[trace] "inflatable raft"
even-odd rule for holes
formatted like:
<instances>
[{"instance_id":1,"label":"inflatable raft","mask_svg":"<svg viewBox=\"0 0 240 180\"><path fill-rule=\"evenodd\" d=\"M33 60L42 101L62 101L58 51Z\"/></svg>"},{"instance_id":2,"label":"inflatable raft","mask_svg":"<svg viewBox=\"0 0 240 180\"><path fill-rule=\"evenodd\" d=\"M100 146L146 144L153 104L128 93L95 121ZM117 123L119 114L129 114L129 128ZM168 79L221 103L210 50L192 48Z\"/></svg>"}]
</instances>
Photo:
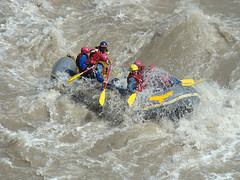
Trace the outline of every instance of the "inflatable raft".
<instances>
[{"instance_id":1,"label":"inflatable raft","mask_svg":"<svg viewBox=\"0 0 240 180\"><path fill-rule=\"evenodd\" d=\"M200 101L199 95L195 89L194 87L188 86L177 85L166 91L160 92L158 92L154 95L149 97L146 102L141 105L141 110L145 112L147 116L152 116L150 117L159 116L167 116L173 119L178 119L184 115L185 113L189 113L193 111L195 105L199 103ZM163 97L163 98L157 98L159 97ZM165 99L164 96L166 97Z\"/></svg>"},{"instance_id":2,"label":"inflatable raft","mask_svg":"<svg viewBox=\"0 0 240 180\"><path fill-rule=\"evenodd\" d=\"M167 89L159 88L155 87L147 88L138 93L135 100L130 108L139 113L144 115L145 119L158 117L158 118L167 116L173 120L177 120L187 113L191 113L196 105L200 102L200 97L198 93L194 87L188 85L184 87L181 82L180 84L174 84ZM111 85L106 92L106 96L109 97L118 96L119 96L127 102L128 98L132 95L124 88L114 87L115 86L111 84Z\"/></svg>"},{"instance_id":3,"label":"inflatable raft","mask_svg":"<svg viewBox=\"0 0 240 180\"><path fill-rule=\"evenodd\" d=\"M131 107L132 111L137 112L143 114L145 118L161 117L166 116L170 117L172 119L178 119L184 115L185 113L189 113L193 111L195 105L199 103L200 101L199 95L195 88L193 87L194 83L184 84L178 80L178 83L171 81L172 78L164 71L161 69L156 69L154 73L152 74L146 87L146 88L137 94L136 99ZM114 106L108 103L116 101L122 106L129 106L127 103L128 99L131 95L127 89L127 82L126 78L129 72L121 68L113 67L111 75L105 94L106 100L105 107L109 106L113 107ZM104 87L94 79L89 79L81 78L72 82L76 85L77 93L79 94L80 100L90 106L95 105L95 109L102 109L98 102L98 100ZM54 65L52 71L52 77L56 78L57 72L66 72L69 77L73 75L72 71L76 74L76 66L73 58L69 57L65 57L58 60ZM167 75L170 83L167 86L160 82L161 76L160 74ZM92 102L88 104L86 100L91 97L92 99L88 102ZM92 103L93 101L96 103Z\"/></svg>"}]
</instances>

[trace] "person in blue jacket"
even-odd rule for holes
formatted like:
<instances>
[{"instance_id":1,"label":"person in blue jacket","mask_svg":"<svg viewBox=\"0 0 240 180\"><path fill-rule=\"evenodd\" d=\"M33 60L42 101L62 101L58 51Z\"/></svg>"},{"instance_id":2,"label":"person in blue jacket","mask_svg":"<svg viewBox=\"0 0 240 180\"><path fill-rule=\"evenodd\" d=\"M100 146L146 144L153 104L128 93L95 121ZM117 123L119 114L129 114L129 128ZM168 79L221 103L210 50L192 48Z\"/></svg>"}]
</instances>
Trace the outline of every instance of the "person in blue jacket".
<instances>
[{"instance_id":1,"label":"person in blue jacket","mask_svg":"<svg viewBox=\"0 0 240 180\"><path fill-rule=\"evenodd\" d=\"M135 92L133 91L140 89L138 88L142 88L141 85L142 87L142 82L143 78L141 74L141 73L138 72L138 66L136 64L132 64L131 66L130 64L129 70L130 68L130 72L127 78L127 84L128 90L131 94Z\"/></svg>"},{"instance_id":2,"label":"person in blue jacket","mask_svg":"<svg viewBox=\"0 0 240 180\"><path fill-rule=\"evenodd\" d=\"M95 78L94 75L93 70L91 68L92 66L90 58L90 48L86 47L82 47L81 49L81 53L77 56L76 61L77 66L79 70L79 73L83 72L87 70L89 70L82 75L83 76L89 78Z\"/></svg>"},{"instance_id":3,"label":"person in blue jacket","mask_svg":"<svg viewBox=\"0 0 240 180\"><path fill-rule=\"evenodd\" d=\"M105 81L107 77L108 70L108 66L110 63L109 64L109 59L107 54L101 54L100 56L100 60L95 63L95 70L97 81L101 83L106 83L106 81Z\"/></svg>"}]
</instances>

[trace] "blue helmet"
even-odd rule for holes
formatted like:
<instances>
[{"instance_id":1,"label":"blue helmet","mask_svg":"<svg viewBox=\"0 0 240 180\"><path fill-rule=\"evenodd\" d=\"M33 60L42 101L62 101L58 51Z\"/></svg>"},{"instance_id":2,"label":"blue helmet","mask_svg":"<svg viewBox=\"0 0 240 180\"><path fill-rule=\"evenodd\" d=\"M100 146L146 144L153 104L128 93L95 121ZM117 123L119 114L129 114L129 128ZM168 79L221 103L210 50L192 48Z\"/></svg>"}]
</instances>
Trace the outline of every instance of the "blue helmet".
<instances>
[{"instance_id":1,"label":"blue helmet","mask_svg":"<svg viewBox=\"0 0 240 180\"><path fill-rule=\"evenodd\" d=\"M104 41L103 40L100 44L100 47L108 47L107 43Z\"/></svg>"}]
</instances>

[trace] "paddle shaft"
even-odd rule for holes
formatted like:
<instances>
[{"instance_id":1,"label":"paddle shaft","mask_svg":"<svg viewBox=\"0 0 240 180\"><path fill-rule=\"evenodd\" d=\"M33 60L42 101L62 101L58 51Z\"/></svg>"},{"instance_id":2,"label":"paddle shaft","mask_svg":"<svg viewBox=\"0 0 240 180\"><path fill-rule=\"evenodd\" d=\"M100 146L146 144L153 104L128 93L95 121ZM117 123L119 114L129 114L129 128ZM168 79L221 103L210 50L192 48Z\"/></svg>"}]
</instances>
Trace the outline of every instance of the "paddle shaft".
<instances>
[{"instance_id":1,"label":"paddle shaft","mask_svg":"<svg viewBox=\"0 0 240 180\"><path fill-rule=\"evenodd\" d=\"M143 86L144 85L145 85L147 80L150 76L152 74L149 74L138 90L131 95L128 99L128 103L130 107L131 106L135 99L137 94L141 89Z\"/></svg>"},{"instance_id":2,"label":"paddle shaft","mask_svg":"<svg viewBox=\"0 0 240 180\"><path fill-rule=\"evenodd\" d=\"M111 61L108 73L107 78L104 89L100 96L99 101L99 103L103 106L104 105L105 97L105 93L107 85L109 78L110 73L112 64L112 61Z\"/></svg>"},{"instance_id":3,"label":"paddle shaft","mask_svg":"<svg viewBox=\"0 0 240 180\"><path fill-rule=\"evenodd\" d=\"M191 85L189 86L192 86L205 80L207 79L203 79L203 80L198 81Z\"/></svg>"},{"instance_id":4,"label":"paddle shaft","mask_svg":"<svg viewBox=\"0 0 240 180\"><path fill-rule=\"evenodd\" d=\"M110 73L112 64L112 60L110 63L110 65L107 77L106 83L104 89L106 89L109 78Z\"/></svg>"},{"instance_id":5,"label":"paddle shaft","mask_svg":"<svg viewBox=\"0 0 240 180\"><path fill-rule=\"evenodd\" d=\"M69 84L71 82L86 72L92 69L94 66L93 66L91 67L89 68L91 69L87 69L84 71L71 77L68 81Z\"/></svg>"},{"instance_id":6,"label":"paddle shaft","mask_svg":"<svg viewBox=\"0 0 240 180\"><path fill-rule=\"evenodd\" d=\"M151 74L150 73L141 85L139 89L135 92L137 94L146 83L148 78L149 78Z\"/></svg>"},{"instance_id":7,"label":"paddle shaft","mask_svg":"<svg viewBox=\"0 0 240 180\"><path fill-rule=\"evenodd\" d=\"M91 66L93 67L90 67L90 69L85 69L87 70L83 71L81 75L90 70L95 66Z\"/></svg>"}]
</instances>

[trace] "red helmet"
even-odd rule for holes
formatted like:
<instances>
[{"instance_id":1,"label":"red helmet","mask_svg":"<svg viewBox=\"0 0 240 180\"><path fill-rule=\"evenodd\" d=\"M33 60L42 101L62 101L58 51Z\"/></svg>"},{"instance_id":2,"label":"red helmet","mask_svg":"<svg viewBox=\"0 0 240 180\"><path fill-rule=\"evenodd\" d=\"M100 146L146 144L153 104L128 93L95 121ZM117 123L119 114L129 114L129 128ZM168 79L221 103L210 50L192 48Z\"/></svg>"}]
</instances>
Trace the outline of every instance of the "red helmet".
<instances>
[{"instance_id":1,"label":"red helmet","mask_svg":"<svg viewBox=\"0 0 240 180\"><path fill-rule=\"evenodd\" d=\"M86 47L82 47L81 49L81 53L89 53L90 52L90 48Z\"/></svg>"},{"instance_id":2,"label":"red helmet","mask_svg":"<svg viewBox=\"0 0 240 180\"><path fill-rule=\"evenodd\" d=\"M141 61L139 60L137 60L133 63L139 67L143 66L142 65Z\"/></svg>"},{"instance_id":3,"label":"red helmet","mask_svg":"<svg viewBox=\"0 0 240 180\"><path fill-rule=\"evenodd\" d=\"M100 56L100 60L105 61L109 60L108 55L106 54L101 54Z\"/></svg>"},{"instance_id":4,"label":"red helmet","mask_svg":"<svg viewBox=\"0 0 240 180\"><path fill-rule=\"evenodd\" d=\"M150 64L149 69L154 69L156 66L155 65L151 65Z\"/></svg>"}]
</instances>

